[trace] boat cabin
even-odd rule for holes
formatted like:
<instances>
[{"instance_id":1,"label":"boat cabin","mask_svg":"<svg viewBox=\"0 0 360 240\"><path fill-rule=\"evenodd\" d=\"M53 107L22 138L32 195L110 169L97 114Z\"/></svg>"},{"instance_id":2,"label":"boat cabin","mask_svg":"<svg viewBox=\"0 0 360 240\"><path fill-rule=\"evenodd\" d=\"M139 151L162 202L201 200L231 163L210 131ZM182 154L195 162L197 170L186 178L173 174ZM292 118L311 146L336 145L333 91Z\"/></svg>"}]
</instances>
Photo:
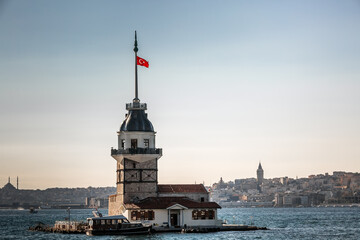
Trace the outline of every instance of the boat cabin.
<instances>
[{"instance_id":1,"label":"boat cabin","mask_svg":"<svg viewBox=\"0 0 360 240\"><path fill-rule=\"evenodd\" d=\"M127 218L122 215L113 215L115 216L97 217L87 218L88 225L88 229L86 231L86 235L121 235L136 234L140 234L149 233L150 228L149 226L145 226L141 223L130 223Z\"/></svg>"}]
</instances>

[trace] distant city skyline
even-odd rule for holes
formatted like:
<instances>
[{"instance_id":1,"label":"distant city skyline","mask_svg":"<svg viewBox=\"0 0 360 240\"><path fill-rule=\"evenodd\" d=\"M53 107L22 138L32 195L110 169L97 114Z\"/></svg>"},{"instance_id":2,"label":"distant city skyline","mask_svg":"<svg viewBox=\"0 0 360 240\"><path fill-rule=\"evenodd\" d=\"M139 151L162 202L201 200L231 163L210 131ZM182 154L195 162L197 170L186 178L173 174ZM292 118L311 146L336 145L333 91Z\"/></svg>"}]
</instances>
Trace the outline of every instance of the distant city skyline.
<instances>
[{"instance_id":1,"label":"distant city skyline","mask_svg":"<svg viewBox=\"0 0 360 240\"><path fill-rule=\"evenodd\" d=\"M115 186L115 160L110 157L110 147L117 147L117 133L126 113L125 104L134 99L134 63L133 46L134 30L138 32L139 56L149 61L150 69L139 69L139 98L148 104L147 112L156 132L156 146L163 149L163 156L159 161L159 183L213 183L223 177L224 181L239 178L256 177L256 170L260 160L264 171L264 178L284 177L305 177L309 175L337 171L360 172L360 31L360 3L356 1L256 1L185 1L177 2L159 1L155 3L147 1L76 1L72 2L39 0L27 1L0 1L0 85L0 186L6 184L9 176L15 180L19 175L19 187L25 189L30 188L108 186Z\"/></svg>"}]
</instances>

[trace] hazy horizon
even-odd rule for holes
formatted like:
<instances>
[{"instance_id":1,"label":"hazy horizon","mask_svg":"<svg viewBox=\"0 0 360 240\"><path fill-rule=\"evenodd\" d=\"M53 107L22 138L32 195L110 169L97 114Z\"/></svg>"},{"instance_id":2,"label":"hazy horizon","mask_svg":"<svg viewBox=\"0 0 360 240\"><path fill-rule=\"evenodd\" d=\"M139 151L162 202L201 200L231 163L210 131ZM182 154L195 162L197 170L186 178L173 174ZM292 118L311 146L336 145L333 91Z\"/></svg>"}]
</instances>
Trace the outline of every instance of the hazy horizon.
<instances>
[{"instance_id":1,"label":"hazy horizon","mask_svg":"<svg viewBox=\"0 0 360 240\"><path fill-rule=\"evenodd\" d=\"M139 67L139 99L148 104L148 116L156 132L156 148L163 148L163 156L159 160L159 183L214 183L222 177L226 181L242 178L255 177L258 163L262 163L265 178L289 176L293 178L336 171L360 172L360 1L179 1L74 1L0 1L0 85L0 186L6 185L9 175L16 186L16 176L20 177L20 188L44 189L54 186L66 187L115 186L116 174L116 162L110 155L111 147L117 148L117 133L126 113L125 105L134 99L134 55L133 51L134 31L138 33L139 55L150 62L149 69Z\"/></svg>"},{"instance_id":2,"label":"hazy horizon","mask_svg":"<svg viewBox=\"0 0 360 240\"><path fill-rule=\"evenodd\" d=\"M44 188L35 188L37 187L31 188L22 188L21 185L21 181L19 185L19 190L33 190L37 189L44 190L50 188L87 188L91 187L95 188L102 187L111 187L116 188L116 182L112 185L104 186L77 186L70 186L72 187L66 186L48 186ZM308 178L308 176L313 175L324 174L325 176L325 173L312 173L314 174L310 174L307 176L300 177L298 176L292 177L284 175L285 176L274 177L268 178L264 177L264 179L272 179L276 178L287 177L291 179L302 178ZM256 179L256 175L251 177L246 178L242 178L228 179L228 180L223 178L224 182L233 182L237 179L245 179L252 178ZM16 178L11 178L10 184L11 183L14 187L18 186L16 184ZM211 186L215 183L219 182L220 178L218 180L211 183L205 183L205 186ZM192 183L182 183L185 184L203 184L203 182L194 182ZM182 184L180 183L170 183L162 182L158 184ZM7 184L8 180L4 182L3 186ZM333 172L327 174L332 175L332 173L337 171L333 171ZM2 188L1 182L0 184L0 188ZM357 172L352 172L355 173L359 173Z\"/></svg>"}]
</instances>

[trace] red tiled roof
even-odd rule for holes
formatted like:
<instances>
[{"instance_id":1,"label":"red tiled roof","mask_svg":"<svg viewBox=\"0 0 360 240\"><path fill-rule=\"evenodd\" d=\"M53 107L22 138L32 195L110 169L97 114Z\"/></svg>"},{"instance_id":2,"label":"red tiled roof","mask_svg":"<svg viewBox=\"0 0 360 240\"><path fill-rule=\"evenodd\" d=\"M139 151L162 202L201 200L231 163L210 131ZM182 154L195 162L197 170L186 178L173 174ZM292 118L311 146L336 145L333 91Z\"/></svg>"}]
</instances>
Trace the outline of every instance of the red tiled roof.
<instances>
[{"instance_id":1,"label":"red tiled roof","mask_svg":"<svg viewBox=\"0 0 360 240\"><path fill-rule=\"evenodd\" d=\"M161 184L159 185L158 186L158 192L161 193L208 193L206 189L203 184Z\"/></svg>"},{"instance_id":2,"label":"red tiled roof","mask_svg":"<svg viewBox=\"0 0 360 240\"><path fill-rule=\"evenodd\" d=\"M186 197L149 197L137 203L132 203L124 204L126 209L166 209L176 204L179 204L187 208L222 208L215 202L198 202L193 200Z\"/></svg>"}]
</instances>

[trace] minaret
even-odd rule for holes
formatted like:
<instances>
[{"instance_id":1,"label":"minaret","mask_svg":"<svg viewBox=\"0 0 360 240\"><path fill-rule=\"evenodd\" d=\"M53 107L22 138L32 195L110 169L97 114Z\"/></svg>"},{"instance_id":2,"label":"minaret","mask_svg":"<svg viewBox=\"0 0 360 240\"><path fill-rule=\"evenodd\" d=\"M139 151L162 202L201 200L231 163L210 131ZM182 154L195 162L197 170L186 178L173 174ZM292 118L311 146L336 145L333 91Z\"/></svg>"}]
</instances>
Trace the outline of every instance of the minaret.
<instances>
[{"instance_id":1,"label":"minaret","mask_svg":"<svg viewBox=\"0 0 360 240\"><path fill-rule=\"evenodd\" d=\"M128 111L118 133L118 149L111 149L111 155L117 162L117 194L109 197L109 215L113 215L122 214L122 204L127 203L136 202L144 198L157 196L158 171L157 162L162 155L162 149L155 147L155 132L152 124L149 120L145 111L147 107L146 103L140 103L138 96L137 57L138 50L136 32L135 33L135 42L134 46L135 58L135 97L131 103L125 104Z\"/></svg>"},{"instance_id":2,"label":"minaret","mask_svg":"<svg viewBox=\"0 0 360 240\"><path fill-rule=\"evenodd\" d=\"M261 191L261 187L263 182L264 172L263 168L262 170L261 162L259 162L259 165L257 171L257 186L259 191Z\"/></svg>"}]
</instances>

